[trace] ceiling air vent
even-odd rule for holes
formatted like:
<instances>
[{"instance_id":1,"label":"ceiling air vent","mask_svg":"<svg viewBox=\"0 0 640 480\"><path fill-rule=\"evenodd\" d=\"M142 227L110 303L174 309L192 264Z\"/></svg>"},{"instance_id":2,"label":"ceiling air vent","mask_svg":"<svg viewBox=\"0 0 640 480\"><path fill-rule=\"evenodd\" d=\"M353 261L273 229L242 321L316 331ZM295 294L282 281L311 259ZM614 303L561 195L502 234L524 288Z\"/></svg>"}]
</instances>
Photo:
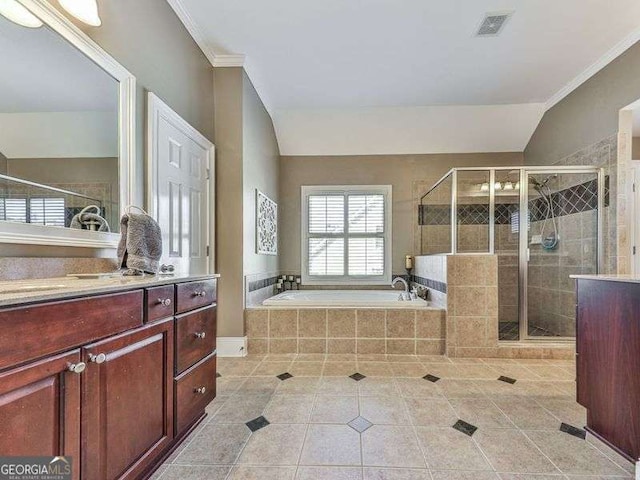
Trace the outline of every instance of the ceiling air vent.
<instances>
[{"instance_id":1,"label":"ceiling air vent","mask_svg":"<svg viewBox=\"0 0 640 480\"><path fill-rule=\"evenodd\" d=\"M511 16L513 12L508 12L506 13L501 13L487 14L481 24L477 32L476 36L482 37L489 36L496 36L500 34L503 28Z\"/></svg>"}]
</instances>

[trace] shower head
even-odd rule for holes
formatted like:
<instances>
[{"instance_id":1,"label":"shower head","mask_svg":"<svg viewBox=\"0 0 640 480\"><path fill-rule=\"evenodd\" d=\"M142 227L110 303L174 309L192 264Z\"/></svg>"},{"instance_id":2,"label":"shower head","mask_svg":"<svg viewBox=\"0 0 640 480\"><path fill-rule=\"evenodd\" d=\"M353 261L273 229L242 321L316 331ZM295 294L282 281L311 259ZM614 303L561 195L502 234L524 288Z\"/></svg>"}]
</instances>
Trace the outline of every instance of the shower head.
<instances>
[{"instance_id":1,"label":"shower head","mask_svg":"<svg viewBox=\"0 0 640 480\"><path fill-rule=\"evenodd\" d=\"M530 182L533 184L535 190L539 191L543 188L546 187L550 180L557 178L557 174L553 174L548 176L542 181L537 180L534 176L529 177Z\"/></svg>"}]
</instances>

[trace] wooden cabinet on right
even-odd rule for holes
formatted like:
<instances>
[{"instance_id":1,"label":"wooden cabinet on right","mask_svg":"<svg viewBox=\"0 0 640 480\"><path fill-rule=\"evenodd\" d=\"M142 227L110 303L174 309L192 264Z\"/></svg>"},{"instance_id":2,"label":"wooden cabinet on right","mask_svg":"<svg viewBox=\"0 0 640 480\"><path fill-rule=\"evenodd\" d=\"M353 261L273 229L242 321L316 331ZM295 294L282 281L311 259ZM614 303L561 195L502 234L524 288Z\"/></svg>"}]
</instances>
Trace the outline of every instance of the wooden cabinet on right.
<instances>
[{"instance_id":1,"label":"wooden cabinet on right","mask_svg":"<svg viewBox=\"0 0 640 480\"><path fill-rule=\"evenodd\" d=\"M640 410L638 406L640 397L640 283L586 279L579 278L577 282L578 301L577 314L577 401L587 409L587 430L599 438L634 463L640 458Z\"/></svg>"}]
</instances>

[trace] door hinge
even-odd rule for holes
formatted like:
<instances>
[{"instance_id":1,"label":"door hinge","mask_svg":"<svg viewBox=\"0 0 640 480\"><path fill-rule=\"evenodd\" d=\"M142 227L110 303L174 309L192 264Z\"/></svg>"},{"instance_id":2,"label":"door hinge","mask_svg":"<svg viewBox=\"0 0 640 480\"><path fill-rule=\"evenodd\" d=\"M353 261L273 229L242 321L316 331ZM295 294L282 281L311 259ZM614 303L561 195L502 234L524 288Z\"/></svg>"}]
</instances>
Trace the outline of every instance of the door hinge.
<instances>
[{"instance_id":1,"label":"door hinge","mask_svg":"<svg viewBox=\"0 0 640 480\"><path fill-rule=\"evenodd\" d=\"M636 255L636 246L634 246L633 245L632 250L633 255Z\"/></svg>"},{"instance_id":2,"label":"door hinge","mask_svg":"<svg viewBox=\"0 0 640 480\"><path fill-rule=\"evenodd\" d=\"M211 176L210 168L206 168L206 178L208 181L211 177L210 174Z\"/></svg>"},{"instance_id":3,"label":"door hinge","mask_svg":"<svg viewBox=\"0 0 640 480\"><path fill-rule=\"evenodd\" d=\"M636 190L636 185L634 182L632 185L632 190L635 194Z\"/></svg>"},{"instance_id":4,"label":"door hinge","mask_svg":"<svg viewBox=\"0 0 640 480\"><path fill-rule=\"evenodd\" d=\"M210 256L210 246L207 245L206 248L206 255L207 257Z\"/></svg>"}]
</instances>

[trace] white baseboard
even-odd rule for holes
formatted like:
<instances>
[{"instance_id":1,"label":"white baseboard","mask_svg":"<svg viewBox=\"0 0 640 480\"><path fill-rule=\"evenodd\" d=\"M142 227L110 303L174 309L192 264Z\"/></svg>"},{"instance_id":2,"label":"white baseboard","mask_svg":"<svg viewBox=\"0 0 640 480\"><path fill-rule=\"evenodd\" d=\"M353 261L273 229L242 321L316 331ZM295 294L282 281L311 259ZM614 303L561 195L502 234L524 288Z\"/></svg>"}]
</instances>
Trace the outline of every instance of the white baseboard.
<instances>
[{"instance_id":1,"label":"white baseboard","mask_svg":"<svg viewBox=\"0 0 640 480\"><path fill-rule=\"evenodd\" d=\"M243 337L217 337L217 353L218 357L243 357L247 355L247 336Z\"/></svg>"}]
</instances>

